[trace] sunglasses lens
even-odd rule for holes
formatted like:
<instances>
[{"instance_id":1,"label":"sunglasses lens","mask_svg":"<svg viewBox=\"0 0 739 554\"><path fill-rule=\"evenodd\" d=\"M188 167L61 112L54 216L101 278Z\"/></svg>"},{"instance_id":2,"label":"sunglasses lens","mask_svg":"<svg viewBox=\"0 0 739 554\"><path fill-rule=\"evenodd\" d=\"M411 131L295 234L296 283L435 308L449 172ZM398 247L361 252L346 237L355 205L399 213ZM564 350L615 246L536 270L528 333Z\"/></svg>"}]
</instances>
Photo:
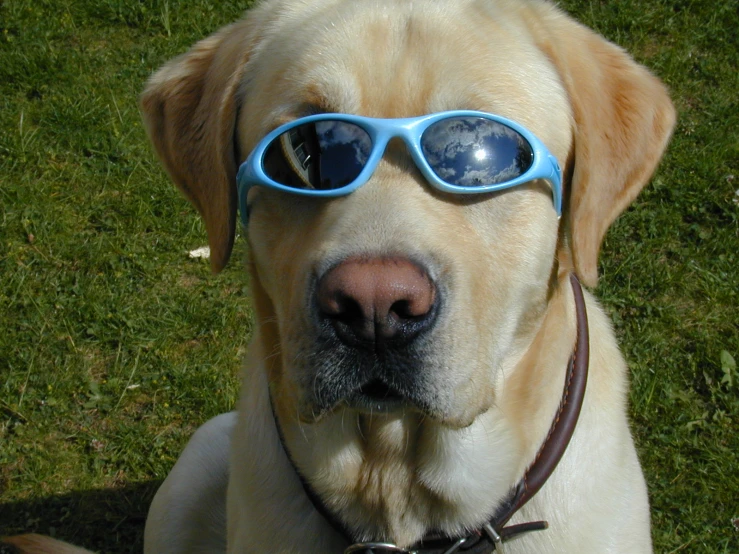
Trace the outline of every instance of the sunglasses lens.
<instances>
[{"instance_id":1,"label":"sunglasses lens","mask_svg":"<svg viewBox=\"0 0 739 554\"><path fill-rule=\"evenodd\" d=\"M357 125L337 120L323 120L296 126L275 138L266 149L263 160L263 168L266 175L278 183L297 189L327 190L340 188L350 184L356 179L366 164L372 148L372 142L367 132Z\"/></svg>"},{"instance_id":2,"label":"sunglasses lens","mask_svg":"<svg viewBox=\"0 0 739 554\"><path fill-rule=\"evenodd\" d=\"M533 164L533 154L531 146L521 134L509 127L495 121L479 117L453 117L441 120L429 126L422 135L421 144L425 158L436 175L445 182L452 185L464 187L473 187L497 184L512 180L524 174Z\"/></svg>"}]
</instances>

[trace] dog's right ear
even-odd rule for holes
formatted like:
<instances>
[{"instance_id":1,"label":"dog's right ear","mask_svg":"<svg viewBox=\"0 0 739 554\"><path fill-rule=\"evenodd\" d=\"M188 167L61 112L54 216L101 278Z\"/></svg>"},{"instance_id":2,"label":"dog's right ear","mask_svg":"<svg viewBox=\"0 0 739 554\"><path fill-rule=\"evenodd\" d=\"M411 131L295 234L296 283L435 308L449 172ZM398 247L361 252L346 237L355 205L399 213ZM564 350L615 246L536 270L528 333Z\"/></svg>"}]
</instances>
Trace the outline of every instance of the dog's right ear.
<instances>
[{"instance_id":1,"label":"dog's right ear","mask_svg":"<svg viewBox=\"0 0 739 554\"><path fill-rule=\"evenodd\" d=\"M583 283L595 287L598 277L598 253L607 229L635 198L650 178L664 151L675 123L676 114L667 90L660 80L631 58L624 50L566 16L551 5L536 3L544 24L537 31L541 47L557 68L573 111L574 155L569 163L572 176L567 196L565 218L573 267Z\"/></svg>"},{"instance_id":2,"label":"dog's right ear","mask_svg":"<svg viewBox=\"0 0 739 554\"><path fill-rule=\"evenodd\" d=\"M237 168L235 131L238 106L238 88L255 39L252 22L244 20L224 28L215 34L199 42L188 52L172 60L157 71L149 80L141 99L141 108L149 137L171 178L204 219L211 253L211 267L214 272L220 271L227 263L231 253L235 236L237 196L235 179Z\"/></svg>"}]
</instances>

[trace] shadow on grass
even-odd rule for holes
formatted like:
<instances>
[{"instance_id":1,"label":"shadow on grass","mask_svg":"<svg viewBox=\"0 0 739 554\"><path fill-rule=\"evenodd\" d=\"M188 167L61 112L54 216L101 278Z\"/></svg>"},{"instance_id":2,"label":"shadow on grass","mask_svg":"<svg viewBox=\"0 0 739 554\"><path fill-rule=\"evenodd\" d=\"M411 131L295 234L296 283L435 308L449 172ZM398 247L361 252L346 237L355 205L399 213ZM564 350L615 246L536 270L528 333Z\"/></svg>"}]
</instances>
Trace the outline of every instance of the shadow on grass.
<instances>
[{"instance_id":1,"label":"shadow on grass","mask_svg":"<svg viewBox=\"0 0 739 554\"><path fill-rule=\"evenodd\" d=\"M32 532L51 536L94 551L107 554L141 553L143 549L143 535L148 508L161 480L126 485L121 488L80 491L38 499L5 503L0 500L0 537Z\"/></svg>"}]
</instances>

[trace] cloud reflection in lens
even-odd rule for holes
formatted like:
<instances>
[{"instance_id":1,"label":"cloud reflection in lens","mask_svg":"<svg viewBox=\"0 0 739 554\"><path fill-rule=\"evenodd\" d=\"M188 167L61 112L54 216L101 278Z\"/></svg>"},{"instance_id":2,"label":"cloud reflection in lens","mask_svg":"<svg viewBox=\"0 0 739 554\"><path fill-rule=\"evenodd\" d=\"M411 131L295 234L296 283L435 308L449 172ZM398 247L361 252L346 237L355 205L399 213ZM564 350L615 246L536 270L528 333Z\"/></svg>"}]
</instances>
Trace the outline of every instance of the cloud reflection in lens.
<instances>
[{"instance_id":1,"label":"cloud reflection in lens","mask_svg":"<svg viewBox=\"0 0 739 554\"><path fill-rule=\"evenodd\" d=\"M453 185L470 187L497 184L514 179L527 171L533 162L533 155L530 145L519 133L502 124L481 117L456 117L439 121L431 125L422 135L421 144L425 157L432 169L441 180Z\"/></svg>"}]
</instances>

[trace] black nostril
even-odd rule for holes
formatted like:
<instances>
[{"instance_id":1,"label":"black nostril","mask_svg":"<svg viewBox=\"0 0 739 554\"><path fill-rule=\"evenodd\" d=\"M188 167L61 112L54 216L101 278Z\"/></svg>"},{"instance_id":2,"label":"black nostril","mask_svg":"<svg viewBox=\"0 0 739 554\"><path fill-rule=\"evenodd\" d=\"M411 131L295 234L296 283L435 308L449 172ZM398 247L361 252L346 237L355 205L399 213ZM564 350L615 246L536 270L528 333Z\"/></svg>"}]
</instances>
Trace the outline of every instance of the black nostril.
<instances>
[{"instance_id":1,"label":"black nostril","mask_svg":"<svg viewBox=\"0 0 739 554\"><path fill-rule=\"evenodd\" d=\"M390 312L391 315L395 315L398 319L405 320L412 320L425 317L426 313L419 315L413 313L411 309L411 303L405 300L395 302L391 307Z\"/></svg>"},{"instance_id":2,"label":"black nostril","mask_svg":"<svg viewBox=\"0 0 739 554\"><path fill-rule=\"evenodd\" d=\"M348 324L352 324L363 321L364 317L363 310L357 301L349 296L339 295L336 299L335 305L336 309L331 309L325 312L325 315L330 318Z\"/></svg>"},{"instance_id":3,"label":"black nostril","mask_svg":"<svg viewBox=\"0 0 739 554\"><path fill-rule=\"evenodd\" d=\"M353 341L370 342L374 341L374 321L366 317L364 311L358 302L349 296L339 295L327 306L319 307L320 314L327 319L341 338L346 342L345 338L350 337Z\"/></svg>"}]
</instances>

